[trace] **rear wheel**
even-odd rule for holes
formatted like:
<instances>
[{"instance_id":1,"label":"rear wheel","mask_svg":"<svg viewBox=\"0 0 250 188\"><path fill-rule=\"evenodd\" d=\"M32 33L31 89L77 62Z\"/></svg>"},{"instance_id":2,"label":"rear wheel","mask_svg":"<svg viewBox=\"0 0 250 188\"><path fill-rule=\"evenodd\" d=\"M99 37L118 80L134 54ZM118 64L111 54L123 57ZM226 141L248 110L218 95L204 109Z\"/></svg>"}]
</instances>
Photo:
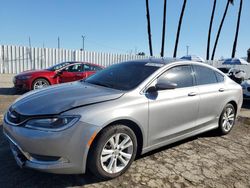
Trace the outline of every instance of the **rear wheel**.
<instances>
[{"instance_id":1,"label":"rear wheel","mask_svg":"<svg viewBox=\"0 0 250 188\"><path fill-rule=\"evenodd\" d=\"M235 109L233 105L229 103L229 104L226 105L221 114L219 121L219 129L220 133L224 135L229 133L232 129L235 123L236 114Z\"/></svg>"},{"instance_id":2,"label":"rear wheel","mask_svg":"<svg viewBox=\"0 0 250 188\"><path fill-rule=\"evenodd\" d=\"M134 133L130 128L123 125L112 126L107 128L103 130L101 134L93 144L91 148L88 163L88 169L96 176L102 179L109 179L114 178L124 173L129 167L135 158L137 150L137 142L136 137Z\"/></svg>"},{"instance_id":3,"label":"rear wheel","mask_svg":"<svg viewBox=\"0 0 250 188\"><path fill-rule=\"evenodd\" d=\"M33 82L32 87L33 90L40 89L46 87L48 87L50 84L47 80L42 78L39 78L37 79Z\"/></svg>"}]
</instances>

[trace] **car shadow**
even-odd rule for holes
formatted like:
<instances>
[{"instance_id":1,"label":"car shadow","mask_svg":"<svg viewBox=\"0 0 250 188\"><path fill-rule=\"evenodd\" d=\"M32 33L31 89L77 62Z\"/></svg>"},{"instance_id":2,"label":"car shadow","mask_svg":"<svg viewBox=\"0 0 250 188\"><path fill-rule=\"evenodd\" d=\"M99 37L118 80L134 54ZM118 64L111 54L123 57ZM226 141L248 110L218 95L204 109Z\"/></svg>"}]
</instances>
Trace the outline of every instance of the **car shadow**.
<instances>
[{"instance_id":1,"label":"car shadow","mask_svg":"<svg viewBox=\"0 0 250 188\"><path fill-rule=\"evenodd\" d=\"M186 143L191 142L200 138L218 137L219 137L222 135L216 130L212 130L204 133L199 134L195 136L190 137L182 140L159 148L142 155L137 158L136 160L138 160L142 158L150 156L163 151L166 150L173 148L174 148L181 145Z\"/></svg>"},{"instance_id":2,"label":"car shadow","mask_svg":"<svg viewBox=\"0 0 250 188\"><path fill-rule=\"evenodd\" d=\"M26 91L15 89L17 88L0 88L0 95L21 95L25 93Z\"/></svg>"},{"instance_id":3,"label":"car shadow","mask_svg":"<svg viewBox=\"0 0 250 188\"><path fill-rule=\"evenodd\" d=\"M249 99L247 100L243 100L242 108L249 109L250 109L250 100Z\"/></svg>"}]
</instances>

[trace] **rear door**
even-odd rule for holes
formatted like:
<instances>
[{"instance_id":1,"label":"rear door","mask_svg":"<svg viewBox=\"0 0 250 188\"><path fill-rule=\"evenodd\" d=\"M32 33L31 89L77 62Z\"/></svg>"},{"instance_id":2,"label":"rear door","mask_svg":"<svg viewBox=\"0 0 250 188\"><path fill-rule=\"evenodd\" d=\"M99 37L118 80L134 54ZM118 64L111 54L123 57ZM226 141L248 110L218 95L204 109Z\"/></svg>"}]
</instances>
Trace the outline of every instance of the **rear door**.
<instances>
[{"instance_id":1,"label":"rear door","mask_svg":"<svg viewBox=\"0 0 250 188\"><path fill-rule=\"evenodd\" d=\"M157 144L173 139L177 138L194 130L197 124L196 123L198 112L199 100L198 91L194 84L194 79L192 69L190 65L182 65L171 68L161 75L158 79L162 77L166 77L169 81L177 84L177 88L173 89L158 91L154 97L149 97L149 145L153 145ZM155 83L152 84L155 85Z\"/></svg>"},{"instance_id":2,"label":"rear door","mask_svg":"<svg viewBox=\"0 0 250 188\"><path fill-rule=\"evenodd\" d=\"M84 67L84 74L85 78L86 78L92 75L93 74L94 74L98 71L102 70L102 68L98 66L89 64L85 64Z\"/></svg>"},{"instance_id":3,"label":"rear door","mask_svg":"<svg viewBox=\"0 0 250 188\"><path fill-rule=\"evenodd\" d=\"M198 88L200 97L199 114L197 121L198 124L203 126L210 125L212 124L217 125L219 117L221 113L223 108L224 108L223 103L226 97L225 98L227 92L224 85L224 75L223 75L216 71L210 68L200 65L193 65L195 74L196 82L196 84Z\"/></svg>"}]
</instances>

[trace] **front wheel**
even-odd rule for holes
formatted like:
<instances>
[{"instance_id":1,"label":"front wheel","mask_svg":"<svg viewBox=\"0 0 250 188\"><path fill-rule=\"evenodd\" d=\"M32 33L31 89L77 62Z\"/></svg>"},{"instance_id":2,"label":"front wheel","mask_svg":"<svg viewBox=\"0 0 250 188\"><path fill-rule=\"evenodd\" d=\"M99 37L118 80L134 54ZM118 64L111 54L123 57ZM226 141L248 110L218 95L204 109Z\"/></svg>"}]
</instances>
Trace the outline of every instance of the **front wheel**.
<instances>
[{"instance_id":1,"label":"front wheel","mask_svg":"<svg viewBox=\"0 0 250 188\"><path fill-rule=\"evenodd\" d=\"M96 176L102 179L109 179L114 178L121 175L127 170L135 158L137 151L137 142L136 137L133 131L129 127L122 125L116 125L104 129L99 137L93 144L90 150L90 154L88 158L88 169Z\"/></svg>"},{"instance_id":2,"label":"front wheel","mask_svg":"<svg viewBox=\"0 0 250 188\"><path fill-rule=\"evenodd\" d=\"M46 87L48 87L50 84L47 80L42 78L39 78L37 79L33 82L32 87L33 90L40 89Z\"/></svg>"},{"instance_id":3,"label":"front wheel","mask_svg":"<svg viewBox=\"0 0 250 188\"><path fill-rule=\"evenodd\" d=\"M219 121L219 132L224 135L229 133L232 129L235 123L236 113L235 109L233 105L229 103L229 104L226 105L221 114Z\"/></svg>"}]
</instances>

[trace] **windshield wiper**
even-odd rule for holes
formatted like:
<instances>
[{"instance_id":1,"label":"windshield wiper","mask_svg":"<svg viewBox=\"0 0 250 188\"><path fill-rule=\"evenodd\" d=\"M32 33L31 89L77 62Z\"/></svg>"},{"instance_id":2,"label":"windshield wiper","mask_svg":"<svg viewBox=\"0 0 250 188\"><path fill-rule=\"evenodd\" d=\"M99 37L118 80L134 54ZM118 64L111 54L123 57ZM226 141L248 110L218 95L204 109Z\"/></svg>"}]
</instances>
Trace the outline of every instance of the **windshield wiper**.
<instances>
[{"instance_id":1,"label":"windshield wiper","mask_svg":"<svg viewBox=\"0 0 250 188\"><path fill-rule=\"evenodd\" d=\"M88 83L100 86L104 87L113 88L115 87L112 85L113 84L99 82L86 82Z\"/></svg>"}]
</instances>

